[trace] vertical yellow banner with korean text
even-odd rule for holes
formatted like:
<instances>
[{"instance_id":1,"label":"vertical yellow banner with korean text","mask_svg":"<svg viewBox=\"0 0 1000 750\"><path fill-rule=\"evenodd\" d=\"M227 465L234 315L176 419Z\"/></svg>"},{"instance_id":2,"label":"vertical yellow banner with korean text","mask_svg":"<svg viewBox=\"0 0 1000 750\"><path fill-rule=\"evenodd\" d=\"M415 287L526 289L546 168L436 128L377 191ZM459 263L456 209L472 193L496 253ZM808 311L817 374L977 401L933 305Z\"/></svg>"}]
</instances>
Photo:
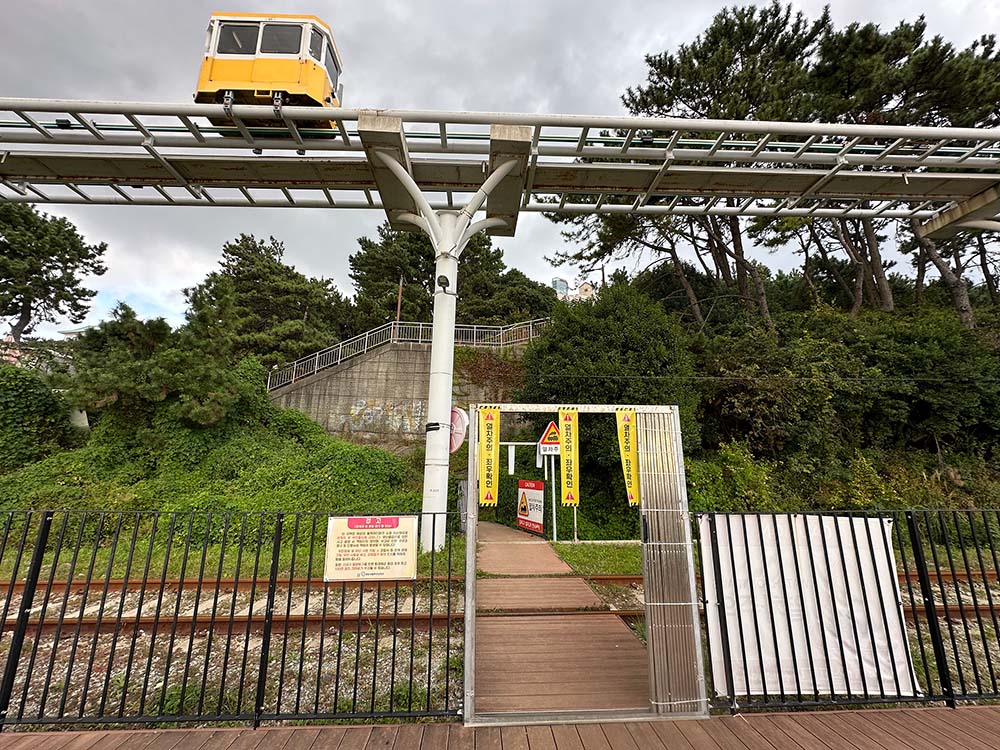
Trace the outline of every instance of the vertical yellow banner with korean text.
<instances>
[{"instance_id":1,"label":"vertical yellow banner with korean text","mask_svg":"<svg viewBox=\"0 0 1000 750\"><path fill-rule=\"evenodd\" d=\"M622 465L628 502L630 506L636 506L640 504L639 476L638 463L638 450L636 438L637 431L635 410L631 409L616 409L617 432Z\"/></svg>"},{"instance_id":2,"label":"vertical yellow banner with korean text","mask_svg":"<svg viewBox=\"0 0 1000 750\"><path fill-rule=\"evenodd\" d=\"M500 431L500 410L496 407L480 407L478 428L479 500L479 505L496 506L498 497L498 475Z\"/></svg>"},{"instance_id":3,"label":"vertical yellow banner with korean text","mask_svg":"<svg viewBox=\"0 0 1000 750\"><path fill-rule=\"evenodd\" d=\"M561 501L564 506L579 506L579 457L578 442L578 411L574 409L559 409L560 453L561 483Z\"/></svg>"}]
</instances>

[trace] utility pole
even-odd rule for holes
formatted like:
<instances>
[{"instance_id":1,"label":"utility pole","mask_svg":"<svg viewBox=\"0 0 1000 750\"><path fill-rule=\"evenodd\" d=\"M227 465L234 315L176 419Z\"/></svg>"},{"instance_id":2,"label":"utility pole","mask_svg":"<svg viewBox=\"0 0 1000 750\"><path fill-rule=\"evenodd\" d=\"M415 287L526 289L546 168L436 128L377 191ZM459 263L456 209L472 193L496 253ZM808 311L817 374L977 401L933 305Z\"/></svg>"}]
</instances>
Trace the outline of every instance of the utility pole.
<instances>
[{"instance_id":1,"label":"utility pole","mask_svg":"<svg viewBox=\"0 0 1000 750\"><path fill-rule=\"evenodd\" d=\"M402 273L399 279L399 284L397 301L396 316L396 320L397 326L400 321L401 311L402 298L403 294L403 282L404 278Z\"/></svg>"}]
</instances>

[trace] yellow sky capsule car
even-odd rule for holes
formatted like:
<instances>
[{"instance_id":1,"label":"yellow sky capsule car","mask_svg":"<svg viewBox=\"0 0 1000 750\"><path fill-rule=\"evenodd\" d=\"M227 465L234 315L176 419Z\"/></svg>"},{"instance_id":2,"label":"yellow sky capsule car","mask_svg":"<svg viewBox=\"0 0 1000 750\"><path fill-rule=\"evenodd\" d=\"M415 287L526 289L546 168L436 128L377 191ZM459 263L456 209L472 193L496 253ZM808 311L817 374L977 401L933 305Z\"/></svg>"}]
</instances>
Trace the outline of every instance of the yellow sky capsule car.
<instances>
[{"instance_id":1,"label":"yellow sky capsule car","mask_svg":"<svg viewBox=\"0 0 1000 750\"><path fill-rule=\"evenodd\" d=\"M205 56L201 67L195 101L201 103L244 104L272 104L276 106L341 106L342 86L339 81L342 64L331 30L325 22L312 15L223 13L213 13L207 32ZM274 120L246 124L280 126ZM317 127L331 127L330 122L308 123Z\"/></svg>"}]
</instances>

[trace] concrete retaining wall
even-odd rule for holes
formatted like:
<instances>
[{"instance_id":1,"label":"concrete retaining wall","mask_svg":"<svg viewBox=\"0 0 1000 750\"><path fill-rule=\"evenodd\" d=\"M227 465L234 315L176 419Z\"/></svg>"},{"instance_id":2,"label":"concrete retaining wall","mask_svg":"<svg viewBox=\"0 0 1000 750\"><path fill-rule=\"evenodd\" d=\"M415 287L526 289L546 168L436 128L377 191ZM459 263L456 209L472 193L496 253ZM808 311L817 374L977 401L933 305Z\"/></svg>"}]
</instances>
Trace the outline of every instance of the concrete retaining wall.
<instances>
[{"instance_id":1,"label":"concrete retaining wall","mask_svg":"<svg viewBox=\"0 0 1000 750\"><path fill-rule=\"evenodd\" d=\"M421 344L389 344L373 351L274 391L271 396L274 403L304 412L332 434L349 434L354 438L377 440L381 443L403 442L407 443L422 439L425 433L427 398L430 367L430 346ZM496 398L483 388L463 382L456 376L453 392L455 403L463 407L472 402L482 402Z\"/></svg>"}]
</instances>

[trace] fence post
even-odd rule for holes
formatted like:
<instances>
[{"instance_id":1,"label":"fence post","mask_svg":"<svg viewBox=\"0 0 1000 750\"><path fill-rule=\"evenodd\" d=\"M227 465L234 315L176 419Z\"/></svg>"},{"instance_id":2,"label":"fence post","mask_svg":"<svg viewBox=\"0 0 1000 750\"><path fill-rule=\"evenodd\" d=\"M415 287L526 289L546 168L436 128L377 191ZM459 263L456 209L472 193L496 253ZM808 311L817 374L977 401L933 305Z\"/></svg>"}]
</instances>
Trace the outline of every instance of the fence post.
<instances>
[{"instance_id":1,"label":"fence post","mask_svg":"<svg viewBox=\"0 0 1000 750\"><path fill-rule=\"evenodd\" d=\"M261 651L254 712L253 728L258 729L263 709L270 645L270 639L272 628L281 541L283 525L283 513L278 513L276 517L269 577L265 615L262 638Z\"/></svg>"},{"instance_id":2,"label":"fence post","mask_svg":"<svg viewBox=\"0 0 1000 750\"><path fill-rule=\"evenodd\" d=\"M44 511L39 527L18 611L18 616L13 633L0 689L0 731L5 726L15 679L17 674L21 652L28 625L28 621L38 580L41 571L46 546L54 511ZM30 522L30 512L25 523Z\"/></svg>"},{"instance_id":3,"label":"fence post","mask_svg":"<svg viewBox=\"0 0 1000 750\"><path fill-rule=\"evenodd\" d=\"M941 685L948 707L957 708L945 647L940 630L933 596L933 592L918 526L913 511L905 512L913 553L914 561L918 574L921 595L928 623L928 632L931 637L935 661L937 665Z\"/></svg>"},{"instance_id":4,"label":"fence post","mask_svg":"<svg viewBox=\"0 0 1000 750\"><path fill-rule=\"evenodd\" d=\"M738 708L735 693L728 628L724 606L725 597L724 597L722 573L720 560L716 514L711 512L708 516L710 528L714 579L721 638L726 682L726 691L730 699L730 713L735 715ZM706 615L706 633L707 631L708 603L706 598L704 603ZM703 593L705 590L705 582L702 581Z\"/></svg>"}]
</instances>

